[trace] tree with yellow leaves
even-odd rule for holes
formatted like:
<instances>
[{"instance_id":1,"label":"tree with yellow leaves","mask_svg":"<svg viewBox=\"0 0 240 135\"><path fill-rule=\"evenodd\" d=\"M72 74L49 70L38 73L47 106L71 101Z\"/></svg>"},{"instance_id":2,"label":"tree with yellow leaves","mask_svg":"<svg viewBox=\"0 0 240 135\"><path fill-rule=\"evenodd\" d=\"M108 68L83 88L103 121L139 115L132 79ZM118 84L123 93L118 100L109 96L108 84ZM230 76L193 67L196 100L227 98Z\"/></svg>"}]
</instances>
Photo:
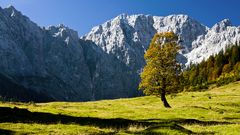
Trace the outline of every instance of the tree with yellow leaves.
<instances>
[{"instance_id":1,"label":"tree with yellow leaves","mask_svg":"<svg viewBox=\"0 0 240 135\"><path fill-rule=\"evenodd\" d=\"M144 56L144 57L146 61L146 65L143 70L141 74L141 81L139 85L139 89L144 91L143 92L147 95L154 95L160 97L163 103L164 107L168 108L172 108L171 107L167 101L166 96L167 93L171 93L176 91L178 88L178 75L180 72L181 67L177 62L177 61L176 57L180 48L177 43L178 39L178 37L172 32L166 32L164 33L159 33L154 36L150 44L149 48L146 52Z\"/></svg>"}]
</instances>

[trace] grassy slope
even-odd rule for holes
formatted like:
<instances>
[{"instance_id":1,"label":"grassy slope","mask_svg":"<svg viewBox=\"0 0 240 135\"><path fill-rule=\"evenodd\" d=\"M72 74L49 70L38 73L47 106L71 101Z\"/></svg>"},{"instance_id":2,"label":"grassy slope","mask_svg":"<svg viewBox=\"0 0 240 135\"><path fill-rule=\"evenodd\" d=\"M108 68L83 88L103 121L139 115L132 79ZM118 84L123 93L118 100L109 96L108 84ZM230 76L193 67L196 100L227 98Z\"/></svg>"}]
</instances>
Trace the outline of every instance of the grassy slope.
<instances>
[{"instance_id":1,"label":"grassy slope","mask_svg":"<svg viewBox=\"0 0 240 135\"><path fill-rule=\"evenodd\" d=\"M0 114L1 112L1 107L15 107L28 109L30 112L19 115L15 119L10 115L4 119L4 115L0 117L0 133L10 133L45 134L116 134L153 134L155 133L170 134L239 134L240 133L240 82L236 82L222 87L203 92L193 92L181 93L174 96L168 96L169 103L173 106L171 109L164 109L159 98L153 97L143 97L127 99L111 100L107 100L94 102L76 103L57 102L36 104L10 103L0 103ZM31 114L31 112L44 112L49 114L40 113L36 114ZM35 117L28 118L29 115L36 115L36 119ZM124 118L122 119L114 119L116 118Z\"/></svg>"}]
</instances>

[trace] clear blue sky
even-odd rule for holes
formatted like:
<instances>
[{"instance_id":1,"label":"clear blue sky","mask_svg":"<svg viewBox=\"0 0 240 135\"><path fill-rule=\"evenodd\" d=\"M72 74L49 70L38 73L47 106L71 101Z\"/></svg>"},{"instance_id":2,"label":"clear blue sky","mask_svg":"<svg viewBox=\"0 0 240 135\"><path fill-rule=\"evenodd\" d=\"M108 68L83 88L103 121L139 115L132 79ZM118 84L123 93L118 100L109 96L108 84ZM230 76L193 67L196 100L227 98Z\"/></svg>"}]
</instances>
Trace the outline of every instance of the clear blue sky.
<instances>
[{"instance_id":1,"label":"clear blue sky","mask_svg":"<svg viewBox=\"0 0 240 135\"><path fill-rule=\"evenodd\" d=\"M216 23L226 18L230 19L234 25L240 25L240 0L0 0L0 6L3 8L9 5L13 5L16 9L21 11L25 15L26 15L32 20L41 26L56 25L62 23L73 29L77 30L80 36L90 31L92 27L101 24L106 21L122 13L133 14L147 14L164 16L172 14L186 14L206 25L210 27Z\"/></svg>"}]
</instances>

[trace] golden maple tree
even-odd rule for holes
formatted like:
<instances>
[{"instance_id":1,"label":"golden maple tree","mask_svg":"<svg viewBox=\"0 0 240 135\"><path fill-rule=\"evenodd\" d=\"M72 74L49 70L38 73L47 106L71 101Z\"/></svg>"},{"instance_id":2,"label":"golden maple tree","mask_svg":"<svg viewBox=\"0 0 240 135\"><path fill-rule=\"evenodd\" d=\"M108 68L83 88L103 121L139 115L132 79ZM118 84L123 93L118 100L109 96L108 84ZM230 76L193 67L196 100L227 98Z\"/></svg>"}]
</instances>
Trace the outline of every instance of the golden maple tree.
<instances>
[{"instance_id":1,"label":"golden maple tree","mask_svg":"<svg viewBox=\"0 0 240 135\"><path fill-rule=\"evenodd\" d=\"M178 75L180 72L181 67L177 62L177 61L176 57L180 48L178 44L177 45L178 39L178 37L172 32L165 32L163 33L157 33L153 38L150 44L149 48L144 55L145 61L146 59L146 64L141 75L141 81L139 85L139 89L144 91L143 92L147 95L153 95L161 97L164 107L169 108L171 107L167 101L166 98L166 94L169 93L176 91L177 88L178 90Z\"/></svg>"}]
</instances>

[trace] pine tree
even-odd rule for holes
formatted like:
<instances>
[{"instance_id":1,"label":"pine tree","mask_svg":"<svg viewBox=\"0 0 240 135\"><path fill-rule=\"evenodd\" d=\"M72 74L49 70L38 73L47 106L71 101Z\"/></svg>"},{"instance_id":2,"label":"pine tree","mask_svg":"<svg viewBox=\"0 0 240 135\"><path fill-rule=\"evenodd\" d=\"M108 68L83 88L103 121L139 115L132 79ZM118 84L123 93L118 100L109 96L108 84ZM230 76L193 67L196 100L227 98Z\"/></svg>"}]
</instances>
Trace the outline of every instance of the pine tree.
<instances>
[{"instance_id":1,"label":"pine tree","mask_svg":"<svg viewBox=\"0 0 240 135\"><path fill-rule=\"evenodd\" d=\"M214 80L218 78L221 74L222 73L222 69L225 63L226 65L227 61L227 58L226 57L228 56L224 55L223 51L224 50L220 51L218 55L216 56L214 66L213 76Z\"/></svg>"},{"instance_id":2,"label":"pine tree","mask_svg":"<svg viewBox=\"0 0 240 135\"><path fill-rule=\"evenodd\" d=\"M207 68L206 66L207 70L207 74L208 78L207 77L208 82L210 82L214 80L213 74L214 68L214 64L215 58L212 56L211 55L207 61Z\"/></svg>"},{"instance_id":3,"label":"pine tree","mask_svg":"<svg viewBox=\"0 0 240 135\"><path fill-rule=\"evenodd\" d=\"M230 61L231 65L235 65L240 59L239 51L237 46L235 44L232 48L231 59Z\"/></svg>"},{"instance_id":4,"label":"pine tree","mask_svg":"<svg viewBox=\"0 0 240 135\"><path fill-rule=\"evenodd\" d=\"M210 56L206 61L203 61L199 64L194 64L190 65L187 70L185 70L182 74L183 81L180 82L184 84L184 89L188 90L199 89L203 88L208 85L213 83L217 83L218 86L225 84L226 84L233 81L240 80L240 47L237 43L234 45L229 45L223 52L223 50L214 56Z\"/></svg>"},{"instance_id":5,"label":"pine tree","mask_svg":"<svg viewBox=\"0 0 240 135\"><path fill-rule=\"evenodd\" d=\"M178 83L179 83L178 79L178 75L180 72L180 66L177 62L176 58L178 51L181 48L177 45L178 37L172 32L165 32L167 33L163 33L155 34L155 35L150 44L149 48L146 52L144 56L144 57L146 61L146 65L143 70L141 74L141 82L139 85L139 89L144 91L143 92L147 95L153 95L160 96L163 103L164 107L169 108L171 107L167 101L166 98L166 94L174 92L178 89L180 89Z\"/></svg>"}]
</instances>

